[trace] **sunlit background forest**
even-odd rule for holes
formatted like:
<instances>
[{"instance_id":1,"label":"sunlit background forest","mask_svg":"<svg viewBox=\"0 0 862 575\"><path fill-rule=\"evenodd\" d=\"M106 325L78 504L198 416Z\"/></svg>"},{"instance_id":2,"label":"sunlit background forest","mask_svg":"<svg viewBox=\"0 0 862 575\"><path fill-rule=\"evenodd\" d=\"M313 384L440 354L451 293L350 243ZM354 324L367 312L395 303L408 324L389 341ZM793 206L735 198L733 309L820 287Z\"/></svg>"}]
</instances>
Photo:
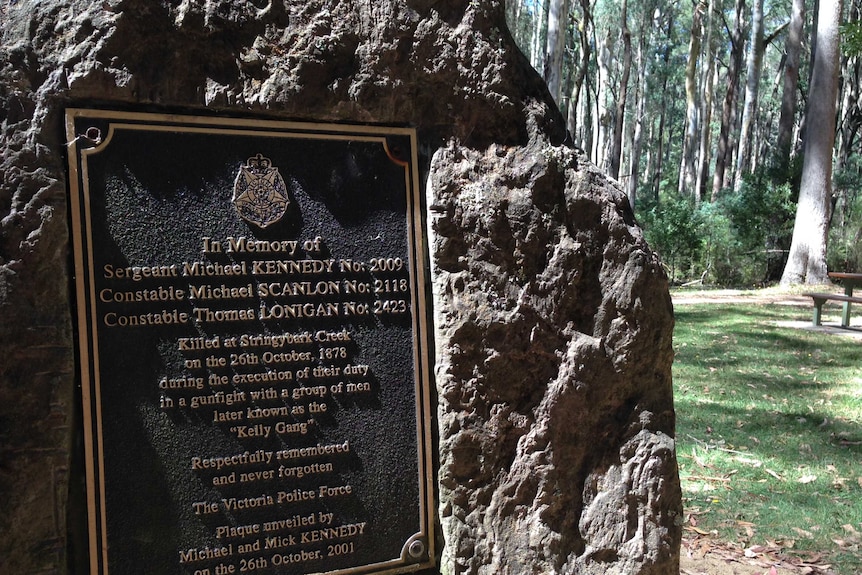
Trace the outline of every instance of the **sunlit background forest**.
<instances>
[{"instance_id":1,"label":"sunlit background forest","mask_svg":"<svg viewBox=\"0 0 862 575\"><path fill-rule=\"evenodd\" d=\"M526 57L545 79L567 122L573 143L619 183L628 196L651 246L660 253L673 283L730 286L757 286L775 283L820 283L828 271L862 271L862 165L860 135L862 125L860 0L617 0L507 0L507 16L511 32ZM802 249L802 271L789 272L792 249Z\"/></svg>"}]
</instances>

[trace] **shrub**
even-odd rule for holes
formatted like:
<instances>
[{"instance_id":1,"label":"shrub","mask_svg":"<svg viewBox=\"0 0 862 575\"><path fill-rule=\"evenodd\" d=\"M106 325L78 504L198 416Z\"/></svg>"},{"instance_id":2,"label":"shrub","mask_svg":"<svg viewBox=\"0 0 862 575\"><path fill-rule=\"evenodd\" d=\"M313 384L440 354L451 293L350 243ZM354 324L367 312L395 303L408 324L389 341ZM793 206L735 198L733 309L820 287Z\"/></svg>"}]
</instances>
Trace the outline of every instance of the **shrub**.
<instances>
[{"instance_id":1,"label":"shrub","mask_svg":"<svg viewBox=\"0 0 862 575\"><path fill-rule=\"evenodd\" d=\"M759 285L780 279L790 242L795 211L790 183L775 184L762 174L755 174L746 179L738 193L725 193L714 203L695 204L692 200L673 193L662 197L660 202L648 201L638 207L638 217L643 226L647 240L664 260L672 283L685 283L699 280L722 286L742 286Z\"/></svg>"}]
</instances>

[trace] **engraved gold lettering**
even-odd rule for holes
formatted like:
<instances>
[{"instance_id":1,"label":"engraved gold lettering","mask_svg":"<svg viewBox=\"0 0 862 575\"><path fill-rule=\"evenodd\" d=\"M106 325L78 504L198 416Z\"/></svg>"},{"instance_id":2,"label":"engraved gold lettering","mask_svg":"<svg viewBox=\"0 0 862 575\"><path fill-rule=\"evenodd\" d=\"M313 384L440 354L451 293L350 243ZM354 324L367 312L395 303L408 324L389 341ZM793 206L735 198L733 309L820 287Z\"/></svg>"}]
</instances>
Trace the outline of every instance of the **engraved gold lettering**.
<instances>
[{"instance_id":1,"label":"engraved gold lettering","mask_svg":"<svg viewBox=\"0 0 862 575\"><path fill-rule=\"evenodd\" d=\"M103 323L109 327L127 327L158 326L188 323L190 318L189 314L175 310L164 310L160 312L141 314L124 315L113 312L106 313L103 317Z\"/></svg>"},{"instance_id":2,"label":"engraved gold lettering","mask_svg":"<svg viewBox=\"0 0 862 575\"><path fill-rule=\"evenodd\" d=\"M163 377L158 384L159 389L167 390L168 389L203 389L204 385L204 378L199 378L187 376L181 376L183 377L173 378Z\"/></svg>"},{"instance_id":3,"label":"engraved gold lettering","mask_svg":"<svg viewBox=\"0 0 862 575\"><path fill-rule=\"evenodd\" d=\"M234 309L222 310L213 310L209 308L199 308L195 307L192 311L197 322L213 323L243 321L249 321L257 319L254 309L250 309L238 310Z\"/></svg>"},{"instance_id":4,"label":"engraved gold lettering","mask_svg":"<svg viewBox=\"0 0 862 575\"><path fill-rule=\"evenodd\" d=\"M206 546L202 548L192 548L185 551L179 551L179 563L186 563L213 559L224 558L233 554L233 545L229 544L230 545L213 548Z\"/></svg>"},{"instance_id":5,"label":"engraved gold lettering","mask_svg":"<svg viewBox=\"0 0 862 575\"><path fill-rule=\"evenodd\" d=\"M346 485L331 487L324 485L319 486L318 495L319 498L331 497L335 497L345 495L350 495L352 492L352 485Z\"/></svg>"},{"instance_id":6,"label":"engraved gold lettering","mask_svg":"<svg viewBox=\"0 0 862 575\"><path fill-rule=\"evenodd\" d=\"M308 282L272 282L259 284L257 291L259 297L277 297L292 296L296 297L300 296L307 297L324 295L341 294L341 283L337 281L328 280L330 281Z\"/></svg>"},{"instance_id":7,"label":"engraved gold lettering","mask_svg":"<svg viewBox=\"0 0 862 575\"><path fill-rule=\"evenodd\" d=\"M288 554L276 554L272 556L271 561L274 566L284 565L294 563L300 563L315 560L323 559L322 550L307 551L305 550L300 550L296 552Z\"/></svg>"},{"instance_id":8,"label":"engraved gold lettering","mask_svg":"<svg viewBox=\"0 0 862 575\"><path fill-rule=\"evenodd\" d=\"M99 294L99 298L102 302L109 303L159 302L164 301L177 301L185 299L185 291L171 286L167 288L160 286L158 288L152 289L120 292L107 288L100 290Z\"/></svg>"},{"instance_id":9,"label":"engraved gold lettering","mask_svg":"<svg viewBox=\"0 0 862 575\"><path fill-rule=\"evenodd\" d=\"M273 479L275 475L275 470L264 470L245 472L241 472L239 481L242 483L246 483L250 482L268 480Z\"/></svg>"},{"instance_id":10,"label":"engraved gold lettering","mask_svg":"<svg viewBox=\"0 0 862 575\"><path fill-rule=\"evenodd\" d=\"M261 524L252 524L250 525L228 526L216 526L216 537L220 539L228 537L246 537L251 535L261 533Z\"/></svg>"},{"instance_id":11,"label":"engraved gold lettering","mask_svg":"<svg viewBox=\"0 0 862 575\"><path fill-rule=\"evenodd\" d=\"M350 444L348 440L340 444L331 444L321 445L299 448L292 448L274 452L276 460L280 461L310 457L318 457L323 455L348 453L350 450Z\"/></svg>"},{"instance_id":12,"label":"engraved gold lettering","mask_svg":"<svg viewBox=\"0 0 862 575\"><path fill-rule=\"evenodd\" d=\"M302 532L300 536L300 543L311 543L336 539L340 539L364 534L364 530L367 522L347 524L336 527L328 527Z\"/></svg>"},{"instance_id":13,"label":"engraved gold lettering","mask_svg":"<svg viewBox=\"0 0 862 575\"><path fill-rule=\"evenodd\" d=\"M278 549L297 545L297 538L293 535L282 536L278 535L276 536L268 537L264 539L264 549ZM266 526L270 523L264 523L264 530L267 531Z\"/></svg>"},{"instance_id":14,"label":"engraved gold lettering","mask_svg":"<svg viewBox=\"0 0 862 575\"><path fill-rule=\"evenodd\" d=\"M271 275L294 274L310 275L315 274L332 273L334 268L335 260L323 260L306 259L302 260L257 260L252 262L252 275Z\"/></svg>"},{"instance_id":15,"label":"engraved gold lettering","mask_svg":"<svg viewBox=\"0 0 862 575\"><path fill-rule=\"evenodd\" d=\"M257 253L285 253L291 256L296 254L299 242L294 240L283 240L273 241L250 239L244 236L236 237L229 236L227 239L227 252L234 252Z\"/></svg>"},{"instance_id":16,"label":"engraved gold lettering","mask_svg":"<svg viewBox=\"0 0 862 575\"><path fill-rule=\"evenodd\" d=\"M293 380L293 373L290 371L268 371L264 372L258 372L245 374L241 373L232 375L231 382L236 385L240 384L263 383L283 381L289 381ZM271 363L266 360L266 354L264 354L264 363Z\"/></svg>"},{"instance_id":17,"label":"engraved gold lettering","mask_svg":"<svg viewBox=\"0 0 862 575\"><path fill-rule=\"evenodd\" d=\"M296 434L305 435L308 431L308 423L314 420L309 420L309 422L288 423L284 422L278 422L275 426L275 430L277 434L282 435Z\"/></svg>"},{"instance_id":18,"label":"engraved gold lettering","mask_svg":"<svg viewBox=\"0 0 862 575\"><path fill-rule=\"evenodd\" d=\"M302 501L307 501L316 499L316 493L313 491L304 491L299 489L295 489L289 492L279 491L276 500L278 504L291 503Z\"/></svg>"},{"instance_id":19,"label":"engraved gold lettering","mask_svg":"<svg viewBox=\"0 0 862 575\"><path fill-rule=\"evenodd\" d=\"M193 502L192 507L196 515L218 513L218 503L202 501L203 502Z\"/></svg>"},{"instance_id":20,"label":"engraved gold lettering","mask_svg":"<svg viewBox=\"0 0 862 575\"><path fill-rule=\"evenodd\" d=\"M260 551L261 547L260 540L255 541L250 543L241 544L243 543L237 544L237 554L246 554L257 551ZM245 568L248 569L248 567Z\"/></svg>"},{"instance_id":21,"label":"engraved gold lettering","mask_svg":"<svg viewBox=\"0 0 862 575\"><path fill-rule=\"evenodd\" d=\"M315 333L315 341L322 342L329 342L333 341L338 342L350 341L352 340L350 332L346 329L337 332L319 331Z\"/></svg>"},{"instance_id":22,"label":"engraved gold lettering","mask_svg":"<svg viewBox=\"0 0 862 575\"><path fill-rule=\"evenodd\" d=\"M312 463L311 465L292 467L279 466L278 475L281 478L290 478L288 477L302 478L308 475L323 473L332 473L334 469L333 463Z\"/></svg>"},{"instance_id":23,"label":"engraved gold lettering","mask_svg":"<svg viewBox=\"0 0 862 575\"><path fill-rule=\"evenodd\" d=\"M243 411L222 411L214 410L213 415L213 422L215 423L231 421L235 421L242 420L243 416Z\"/></svg>"},{"instance_id":24,"label":"engraved gold lettering","mask_svg":"<svg viewBox=\"0 0 862 575\"><path fill-rule=\"evenodd\" d=\"M272 432L273 425L256 424L249 426L245 425L233 427L230 429L239 438L246 438L261 437L268 438Z\"/></svg>"},{"instance_id":25,"label":"engraved gold lettering","mask_svg":"<svg viewBox=\"0 0 862 575\"><path fill-rule=\"evenodd\" d=\"M246 262L242 262L229 264L214 263L203 261L196 261L194 262L185 262L182 266L182 276L189 277L210 277L233 276L247 276L247 267Z\"/></svg>"},{"instance_id":26,"label":"engraved gold lettering","mask_svg":"<svg viewBox=\"0 0 862 575\"><path fill-rule=\"evenodd\" d=\"M249 298L254 297L254 291L252 283L241 287L229 287L223 284L218 286L213 286L206 284L198 286L189 286L189 297L198 300L212 300Z\"/></svg>"},{"instance_id":27,"label":"engraved gold lettering","mask_svg":"<svg viewBox=\"0 0 862 575\"><path fill-rule=\"evenodd\" d=\"M279 348L289 344L297 345L306 344L311 344L313 340L311 332L304 332L295 334L269 335L246 334L239 336L239 345L242 347L268 347Z\"/></svg>"},{"instance_id":28,"label":"engraved gold lettering","mask_svg":"<svg viewBox=\"0 0 862 575\"><path fill-rule=\"evenodd\" d=\"M310 361L312 357L311 351L299 352L295 350L291 350L288 352L280 352L276 353L267 351L260 356L264 364L301 362Z\"/></svg>"},{"instance_id":29,"label":"engraved gold lettering","mask_svg":"<svg viewBox=\"0 0 862 575\"><path fill-rule=\"evenodd\" d=\"M215 336L211 339L203 337L183 338L178 338L178 349L181 351L190 351L210 349L216 349L221 347L219 336Z\"/></svg>"},{"instance_id":30,"label":"engraved gold lettering","mask_svg":"<svg viewBox=\"0 0 862 575\"><path fill-rule=\"evenodd\" d=\"M315 513L306 516L296 515L288 519L281 519L265 522L263 523L262 528L264 532L279 531L287 529L293 529L300 527L315 525L316 521ZM296 544L296 540L291 535L292 543L286 544L281 543L285 538L276 536L272 538L271 548L281 547Z\"/></svg>"},{"instance_id":31,"label":"engraved gold lettering","mask_svg":"<svg viewBox=\"0 0 862 575\"><path fill-rule=\"evenodd\" d=\"M259 309L259 316L260 320L299 318L314 317L328 317L341 315L339 305L334 303L316 304L309 303L301 304L274 304L268 305L262 302Z\"/></svg>"},{"instance_id":32,"label":"engraved gold lettering","mask_svg":"<svg viewBox=\"0 0 862 575\"><path fill-rule=\"evenodd\" d=\"M234 390L230 392L219 391L215 393L207 395L197 395L190 398L190 406L193 410L206 405L225 405L229 406L237 403L246 401L246 392Z\"/></svg>"},{"instance_id":33,"label":"engraved gold lettering","mask_svg":"<svg viewBox=\"0 0 862 575\"><path fill-rule=\"evenodd\" d=\"M288 406L282 405L275 407L248 407L247 409L246 416L248 420L280 417L290 417L292 407Z\"/></svg>"},{"instance_id":34,"label":"engraved gold lettering","mask_svg":"<svg viewBox=\"0 0 862 575\"><path fill-rule=\"evenodd\" d=\"M237 465L243 465L264 463L268 463L273 459L274 452L261 449L254 452L245 451L243 453L225 457L213 457L209 458L191 457L191 469L196 470L214 469L219 470L225 467Z\"/></svg>"},{"instance_id":35,"label":"engraved gold lettering","mask_svg":"<svg viewBox=\"0 0 862 575\"><path fill-rule=\"evenodd\" d=\"M110 264L105 264L103 270L105 279L130 279L134 281L140 281L144 279L155 278L160 278L177 277L177 265L157 266L145 266L115 267Z\"/></svg>"},{"instance_id":36,"label":"engraved gold lettering","mask_svg":"<svg viewBox=\"0 0 862 575\"><path fill-rule=\"evenodd\" d=\"M275 504L274 498L268 494L264 494L257 497L235 498L237 497L225 498L221 499L223 508L228 511L232 511L248 509L252 509L271 506Z\"/></svg>"}]
</instances>

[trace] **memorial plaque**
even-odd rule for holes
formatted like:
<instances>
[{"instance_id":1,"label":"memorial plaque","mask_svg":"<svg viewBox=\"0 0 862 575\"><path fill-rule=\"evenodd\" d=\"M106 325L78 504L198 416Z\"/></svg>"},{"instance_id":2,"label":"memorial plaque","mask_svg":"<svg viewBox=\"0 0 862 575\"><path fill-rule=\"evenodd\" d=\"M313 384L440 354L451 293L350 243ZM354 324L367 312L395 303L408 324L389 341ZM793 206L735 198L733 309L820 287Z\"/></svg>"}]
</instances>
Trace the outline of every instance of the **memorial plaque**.
<instances>
[{"instance_id":1,"label":"memorial plaque","mask_svg":"<svg viewBox=\"0 0 862 575\"><path fill-rule=\"evenodd\" d=\"M430 438L430 384L423 235L414 131L406 129L275 122L73 109L66 113L89 519L89 554L92 575L267 573L399 573L431 568L434 556Z\"/></svg>"}]
</instances>

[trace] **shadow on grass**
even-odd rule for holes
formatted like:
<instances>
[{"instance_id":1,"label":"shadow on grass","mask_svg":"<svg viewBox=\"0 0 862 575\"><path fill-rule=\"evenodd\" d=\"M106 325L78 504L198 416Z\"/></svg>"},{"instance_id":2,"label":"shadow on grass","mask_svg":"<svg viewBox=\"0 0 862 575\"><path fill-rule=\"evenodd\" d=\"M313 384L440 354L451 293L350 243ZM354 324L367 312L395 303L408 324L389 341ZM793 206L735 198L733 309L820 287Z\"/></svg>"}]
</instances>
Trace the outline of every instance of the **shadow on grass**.
<instances>
[{"instance_id":1,"label":"shadow on grass","mask_svg":"<svg viewBox=\"0 0 862 575\"><path fill-rule=\"evenodd\" d=\"M778 322L810 319L809 309L745 304L702 304L676 308L674 379L678 446L686 505L703 514L700 522L734 541L797 540L798 547L826 551L835 558L839 573L856 573L859 562L852 559L862 541L846 546L848 528L862 533L862 345L857 341L836 335L778 326ZM747 522L754 526L754 535L739 526Z\"/></svg>"}]
</instances>

